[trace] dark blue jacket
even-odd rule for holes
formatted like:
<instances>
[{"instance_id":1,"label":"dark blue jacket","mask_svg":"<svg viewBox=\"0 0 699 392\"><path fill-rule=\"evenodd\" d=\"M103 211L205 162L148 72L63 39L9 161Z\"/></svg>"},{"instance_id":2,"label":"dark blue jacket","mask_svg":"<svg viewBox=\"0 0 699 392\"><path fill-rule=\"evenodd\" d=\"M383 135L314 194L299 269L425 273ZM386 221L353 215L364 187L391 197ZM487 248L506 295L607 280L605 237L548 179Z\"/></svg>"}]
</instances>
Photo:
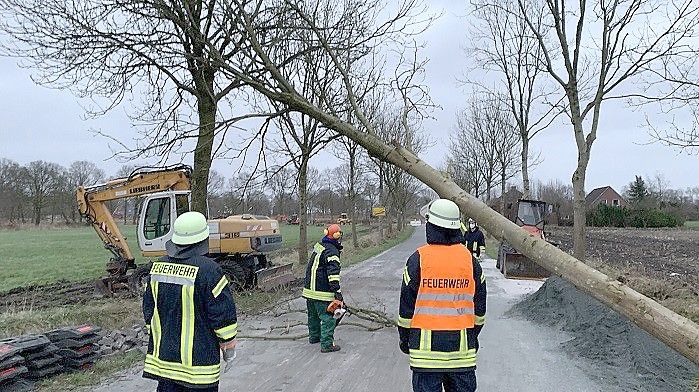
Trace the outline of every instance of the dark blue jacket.
<instances>
[{"instance_id":1,"label":"dark blue jacket","mask_svg":"<svg viewBox=\"0 0 699 392\"><path fill-rule=\"evenodd\" d=\"M417 350L420 346L421 340L425 335L429 335L429 351L436 352L435 357L438 358L446 353L452 353L460 350L462 339L461 331L425 331L415 328L410 328L410 323L414 313L415 305L420 279L420 255L417 251L408 258L404 272L401 292L398 324L401 351L407 354L411 350ZM475 282L474 311L476 318L476 326L465 331L466 345L469 350L478 350L478 336L485 322L486 304L486 282L480 264L473 259L473 277ZM463 237L459 229L454 230L441 228L428 222L426 226L426 239L428 244L452 245L462 243ZM459 363L465 363L470 361L454 361L450 364L442 360L443 366L440 366L440 361L436 360L425 367L411 366L412 370L418 372L456 372L469 371L475 369L475 351L472 365L461 367L453 367Z\"/></svg>"},{"instance_id":2,"label":"dark blue jacket","mask_svg":"<svg viewBox=\"0 0 699 392\"><path fill-rule=\"evenodd\" d=\"M469 230L464 233L464 240L461 242L466 245L470 252L480 258L481 252L485 247L485 238L483 233L477 225L474 231Z\"/></svg>"},{"instance_id":3,"label":"dark blue jacket","mask_svg":"<svg viewBox=\"0 0 699 392\"><path fill-rule=\"evenodd\" d=\"M336 299L342 300L342 295L340 289L340 255L342 247L338 241L324 237L322 241L315 244L307 265L303 291L302 295L304 298L330 302Z\"/></svg>"},{"instance_id":4,"label":"dark blue jacket","mask_svg":"<svg viewBox=\"0 0 699 392\"><path fill-rule=\"evenodd\" d=\"M170 380L187 387L199 388L218 385L220 371L220 343L232 340L237 335L237 324L236 309L228 282L220 266L205 255L208 251L208 240L191 246L180 246L168 243L168 255L152 265L148 287L143 298L143 314L150 335L143 376L157 380Z\"/></svg>"}]
</instances>

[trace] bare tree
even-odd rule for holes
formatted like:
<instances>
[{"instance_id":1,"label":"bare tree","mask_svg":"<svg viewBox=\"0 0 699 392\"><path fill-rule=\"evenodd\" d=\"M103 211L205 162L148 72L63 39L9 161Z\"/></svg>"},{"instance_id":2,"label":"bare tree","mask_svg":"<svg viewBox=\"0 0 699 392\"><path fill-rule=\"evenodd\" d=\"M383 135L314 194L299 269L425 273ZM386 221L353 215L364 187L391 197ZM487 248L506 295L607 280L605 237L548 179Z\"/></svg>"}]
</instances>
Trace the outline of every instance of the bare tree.
<instances>
[{"instance_id":1,"label":"bare tree","mask_svg":"<svg viewBox=\"0 0 699 392\"><path fill-rule=\"evenodd\" d=\"M69 166L67 174L68 178L68 182L73 193L76 191L79 186L86 186L93 185L105 179L105 172L93 163L88 161L75 161ZM74 223L79 218L82 222L82 217L77 215L77 205L75 205L75 200L73 200L71 204L75 208L72 208L70 213L71 219Z\"/></svg>"},{"instance_id":2,"label":"bare tree","mask_svg":"<svg viewBox=\"0 0 699 392\"><path fill-rule=\"evenodd\" d=\"M571 184L557 180L551 180L545 183L537 182L534 188L533 196L540 200L545 201L548 205L552 206L552 211L555 215L556 219L556 224L567 225L572 222L573 206L573 190Z\"/></svg>"},{"instance_id":3,"label":"bare tree","mask_svg":"<svg viewBox=\"0 0 699 392\"><path fill-rule=\"evenodd\" d=\"M500 213L504 215L506 201L504 197L508 181L514 177L521 171L522 167L517 164L522 162L518 158L522 156L521 152L522 144L521 134L517 131L517 127L513 123L511 114L500 104L497 104L503 100L497 100L492 102L490 110L486 112L486 117L491 117L488 121L489 126L494 128L494 141L500 188Z\"/></svg>"},{"instance_id":4,"label":"bare tree","mask_svg":"<svg viewBox=\"0 0 699 392\"><path fill-rule=\"evenodd\" d=\"M527 12L529 8L525 0L517 0L520 11L517 15L525 21L531 34L536 37L539 49L539 59L548 78L558 85L566 97L567 107L566 113L570 119L578 152L576 168L572 176L574 192L574 254L577 259L584 260L586 246L585 233L586 208L585 201L585 179L592 146L597 137L603 103L608 99L633 97L634 86L630 82L640 77L655 65L685 53L699 23L699 3L692 0L597 0L591 1L583 0L573 5L563 0L545 0L544 14L540 17Z\"/></svg>"},{"instance_id":5,"label":"bare tree","mask_svg":"<svg viewBox=\"0 0 699 392\"><path fill-rule=\"evenodd\" d=\"M516 0L493 1L489 0L476 0L471 2L475 9L473 18L469 19L472 25L472 38L470 48L479 66L498 74L499 91L477 80L469 79L468 82L493 93L502 98L513 117L521 140L521 170L524 198L530 197L530 187L529 168L530 164L529 147L531 140L550 125L561 112L557 100L551 100L550 86L542 75L541 48L526 22L519 14L521 11ZM542 3L538 1L527 1L524 10L530 17L534 29L541 32L543 25Z\"/></svg>"},{"instance_id":6,"label":"bare tree","mask_svg":"<svg viewBox=\"0 0 699 392\"><path fill-rule=\"evenodd\" d=\"M473 95L470 100L468 108L457 115L456 133L452 138L452 150L456 154L469 156L464 163L472 164L477 172L474 176L474 185L478 185L481 179L484 187L485 200L489 202L493 194L493 188L497 186L498 176L498 125L498 109L491 106L493 100L488 98L488 94ZM476 193L480 195L480 189L476 187Z\"/></svg>"},{"instance_id":7,"label":"bare tree","mask_svg":"<svg viewBox=\"0 0 699 392\"><path fill-rule=\"evenodd\" d=\"M420 188L418 182L404 171L391 165L387 165L379 159L375 159L377 167L386 191L388 215L397 221L397 230L402 230L407 211L416 206L412 203ZM424 150L429 144L427 137L423 134L417 131L415 125L405 126L404 108L397 113L384 112L378 121L380 125L375 128L376 135L385 140L391 140L404 146L411 151L418 153ZM389 221L389 233L392 228Z\"/></svg>"},{"instance_id":8,"label":"bare tree","mask_svg":"<svg viewBox=\"0 0 699 392\"><path fill-rule=\"evenodd\" d=\"M26 180L27 192L32 208L33 214L33 221L35 225L40 225L45 207L49 206L52 201L52 197L61 190L63 169L60 165L53 163L42 161L32 161L24 168Z\"/></svg>"},{"instance_id":9,"label":"bare tree","mask_svg":"<svg viewBox=\"0 0 699 392\"><path fill-rule=\"evenodd\" d=\"M696 106L689 108L690 114L690 124L684 125L677 124L674 120L661 129L649 122L650 134L653 140L671 147L675 147L682 151L692 154L699 154L699 92L695 98L697 101ZM667 109L674 112L677 109Z\"/></svg>"},{"instance_id":10,"label":"bare tree","mask_svg":"<svg viewBox=\"0 0 699 392\"><path fill-rule=\"evenodd\" d=\"M215 138L222 140L230 125L238 119L232 114L225 122L220 120L221 103L241 86L240 80L231 76L221 77L218 59L231 60L240 50L238 28L235 15L227 13L229 1L179 0L166 2L159 0L115 1L84 0L76 1L52 0L5 0L0 5L0 30L12 38L2 45L5 52L27 60L37 73L36 80L52 87L72 89L81 97L95 99L98 104L92 114L102 114L125 101L142 101L130 115L146 127L142 141L136 146L121 145L128 154L157 156L164 161L174 152L189 149L193 141L194 168L192 189L193 209L206 214L206 196L208 175L215 150ZM110 135L117 141L119 135Z\"/></svg>"},{"instance_id":11,"label":"bare tree","mask_svg":"<svg viewBox=\"0 0 699 392\"><path fill-rule=\"evenodd\" d=\"M447 169L453 180L461 184L474 193L478 198L480 194L481 186L485 186L485 198L488 202L493 194L493 188L500 184L500 195L504 194L507 182L519 173L520 168L518 162L520 155L521 142L520 135L512 120L512 116L504 100L497 94L490 92L485 92L472 96L468 109L458 114L454 133L452 134ZM504 212L504 199L501 198L501 212Z\"/></svg>"},{"instance_id":12,"label":"bare tree","mask_svg":"<svg viewBox=\"0 0 699 392\"><path fill-rule=\"evenodd\" d=\"M137 222L137 217L138 205L140 202L140 198L125 198L120 201L112 202L109 203L117 204L121 204L123 217L123 224L125 225L128 223L129 205L133 203L132 214L132 223ZM115 174L117 178L127 178L135 172L139 166L131 164L127 164L120 167ZM117 211L117 205L113 205L114 211Z\"/></svg>"},{"instance_id":13,"label":"bare tree","mask_svg":"<svg viewBox=\"0 0 699 392\"><path fill-rule=\"evenodd\" d=\"M0 211L2 217L6 219L11 223L18 219L23 223L25 219L24 212L26 201L26 188L25 184L26 180L26 173L18 163L5 158L0 158Z\"/></svg>"},{"instance_id":14,"label":"bare tree","mask_svg":"<svg viewBox=\"0 0 699 392\"><path fill-rule=\"evenodd\" d=\"M457 123L454 127L450 137L449 154L447 158L445 171L455 183L456 183L463 189L479 198L485 184L482 174L484 170L480 167L486 163L477 154L478 149L474 140L469 135L464 112L457 114Z\"/></svg>"}]
</instances>

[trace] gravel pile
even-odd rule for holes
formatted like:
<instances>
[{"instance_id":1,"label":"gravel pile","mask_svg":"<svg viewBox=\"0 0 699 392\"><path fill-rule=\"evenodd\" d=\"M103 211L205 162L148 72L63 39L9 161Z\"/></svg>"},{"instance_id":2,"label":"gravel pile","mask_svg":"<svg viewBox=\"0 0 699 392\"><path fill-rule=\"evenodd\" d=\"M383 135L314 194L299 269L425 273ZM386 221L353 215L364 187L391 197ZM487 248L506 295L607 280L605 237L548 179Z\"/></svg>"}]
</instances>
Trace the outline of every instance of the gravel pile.
<instances>
[{"instance_id":1,"label":"gravel pile","mask_svg":"<svg viewBox=\"0 0 699 392\"><path fill-rule=\"evenodd\" d=\"M513 307L510 313L526 318L535 322L560 329L571 335L572 339L562 344L568 353L589 359L589 371L592 377L606 380L620 391L669 391L686 392L691 390L693 381L699 374L699 368L691 362L646 332L642 330L625 317L620 315L590 296L580 291L571 284L559 277L552 277L538 290Z\"/></svg>"}]
</instances>

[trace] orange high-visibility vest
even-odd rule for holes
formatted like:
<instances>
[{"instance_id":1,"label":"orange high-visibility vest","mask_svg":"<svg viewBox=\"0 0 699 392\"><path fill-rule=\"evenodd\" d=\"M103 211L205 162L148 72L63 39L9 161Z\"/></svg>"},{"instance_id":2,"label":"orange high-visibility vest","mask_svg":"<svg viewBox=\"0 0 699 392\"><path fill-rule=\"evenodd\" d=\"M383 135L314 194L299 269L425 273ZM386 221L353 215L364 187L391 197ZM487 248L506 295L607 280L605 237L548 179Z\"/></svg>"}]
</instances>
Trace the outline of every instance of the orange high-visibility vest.
<instances>
[{"instance_id":1,"label":"orange high-visibility vest","mask_svg":"<svg viewBox=\"0 0 699 392\"><path fill-rule=\"evenodd\" d=\"M473 273L472 257L469 251L460 244L448 245L428 245L419 248L420 262L420 279L413 317L411 323L411 328L452 331L473 328L475 324L474 304L475 284Z\"/></svg>"}]
</instances>

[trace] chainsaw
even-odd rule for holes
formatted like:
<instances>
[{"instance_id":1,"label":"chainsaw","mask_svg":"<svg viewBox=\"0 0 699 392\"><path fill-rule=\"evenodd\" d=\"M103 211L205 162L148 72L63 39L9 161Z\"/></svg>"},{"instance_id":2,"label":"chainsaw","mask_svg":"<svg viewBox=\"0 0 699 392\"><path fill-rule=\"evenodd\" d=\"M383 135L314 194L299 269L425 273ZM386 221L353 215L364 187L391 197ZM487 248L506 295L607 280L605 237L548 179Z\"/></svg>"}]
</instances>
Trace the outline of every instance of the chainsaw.
<instances>
[{"instance_id":1,"label":"chainsaw","mask_svg":"<svg viewBox=\"0 0 699 392\"><path fill-rule=\"evenodd\" d=\"M336 299L331 302L326 309L328 313L332 314L334 319L336 320L336 326L340 324L341 321L349 312L344 302Z\"/></svg>"}]
</instances>

